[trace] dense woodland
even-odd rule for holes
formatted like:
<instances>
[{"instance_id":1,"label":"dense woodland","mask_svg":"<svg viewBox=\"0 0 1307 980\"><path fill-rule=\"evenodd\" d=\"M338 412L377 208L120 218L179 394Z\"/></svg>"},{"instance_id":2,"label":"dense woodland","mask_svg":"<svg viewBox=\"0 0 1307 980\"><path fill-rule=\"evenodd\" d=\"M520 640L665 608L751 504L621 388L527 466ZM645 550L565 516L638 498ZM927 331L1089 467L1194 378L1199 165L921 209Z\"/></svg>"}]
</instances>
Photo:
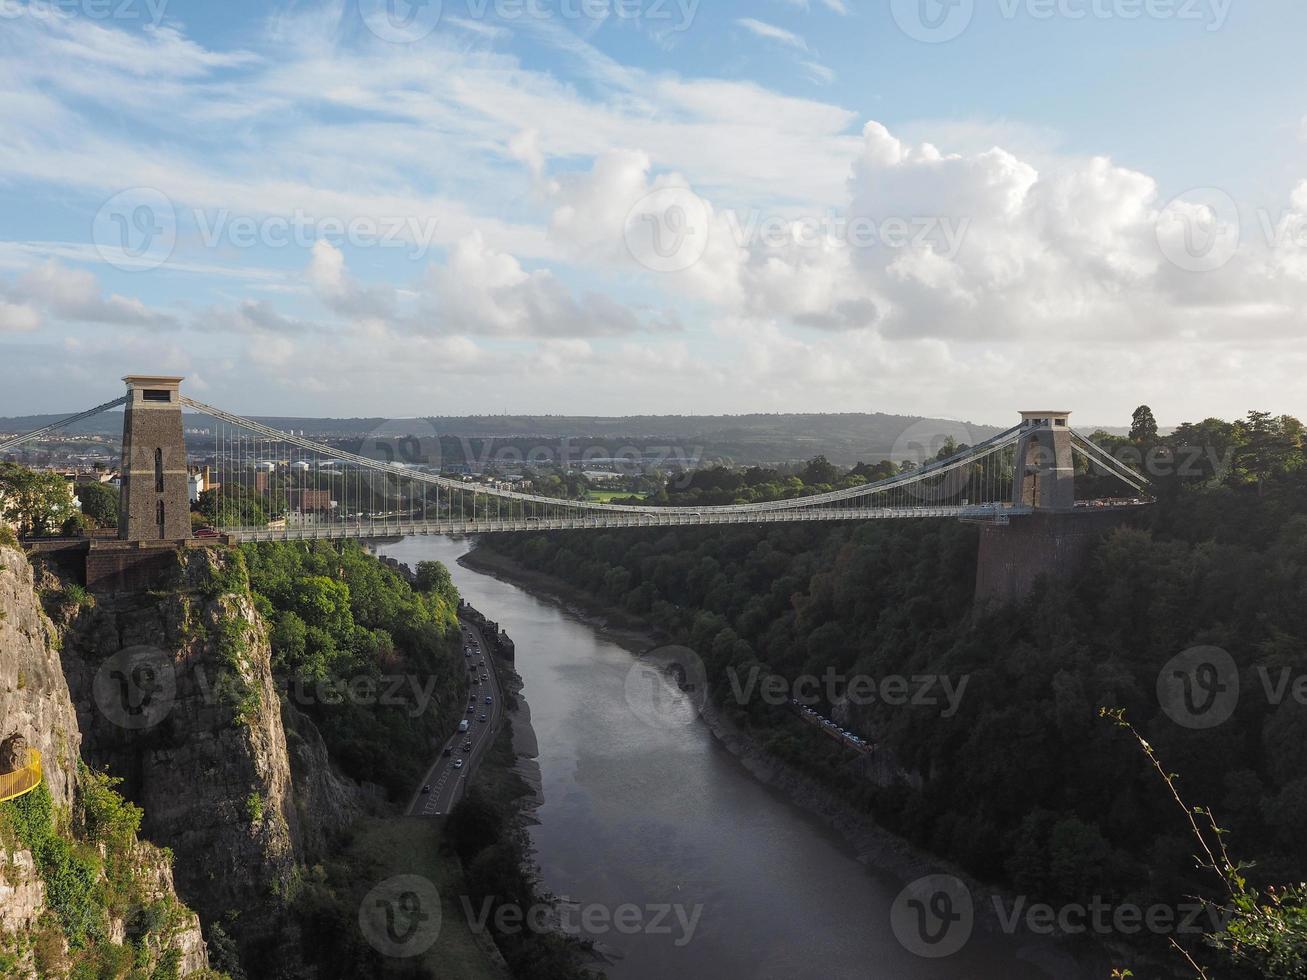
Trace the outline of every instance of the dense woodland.
<instances>
[{"instance_id":1,"label":"dense woodland","mask_svg":"<svg viewBox=\"0 0 1307 980\"><path fill-rule=\"evenodd\" d=\"M457 593L443 564L423 563L414 587L357 546L319 542L311 545L267 543L242 546L257 607L271 626L273 670L293 704L310 715L322 733L334 761L355 779L382 785L394 799L403 799L430 761L432 742L461 715L466 685L461 656L457 655Z\"/></svg>"},{"instance_id":2,"label":"dense woodland","mask_svg":"<svg viewBox=\"0 0 1307 980\"><path fill-rule=\"evenodd\" d=\"M705 659L714 697L753 729L771 750L808 768L879 821L984 880L1051 902L1178 902L1193 894L1224 896L1220 878L1194 870L1195 841L1183 813L1134 740L1099 714L1100 707L1122 708L1163 760L1187 802L1212 807L1235 860L1256 862L1246 873L1252 888L1307 879L1307 708L1289 693L1275 705L1265 692L1262 670L1273 680L1307 674L1307 481L1301 423L1256 412L1233 424L1210 419L1159 438L1151 413L1141 407L1129 438L1098 437L1116 454L1149 472L1158 502L1143 518L1106 536L1083 573L1067 584L1044 584L1023 604L972 613L977 529L950 521L568 533L491 538L483 545L594 594L662 628ZM942 674L970 679L959 712L945 719L938 707L850 707L846 722L922 782L881 786L868 779L851 756L796 722L786 708L733 700L727 670L745 673L755 664L792 679L801 674ZM1156 691L1159 669L1178 653L1201 643L1227 649L1238 665L1243 694L1231 720L1206 732L1180 726L1160 711ZM697 493L704 503L752 500L766 473L706 472L667 499ZM1264 949L1241 949L1248 976L1307 976L1302 948L1275 964ZM845 473L818 459L799 476L807 493L879 472Z\"/></svg>"}]
</instances>

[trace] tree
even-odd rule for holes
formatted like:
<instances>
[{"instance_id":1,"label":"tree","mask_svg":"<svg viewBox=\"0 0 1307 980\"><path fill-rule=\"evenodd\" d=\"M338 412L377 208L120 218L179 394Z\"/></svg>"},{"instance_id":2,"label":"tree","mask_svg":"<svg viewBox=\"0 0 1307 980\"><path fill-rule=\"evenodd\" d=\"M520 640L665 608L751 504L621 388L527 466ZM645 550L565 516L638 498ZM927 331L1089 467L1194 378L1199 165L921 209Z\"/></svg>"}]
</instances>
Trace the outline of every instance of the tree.
<instances>
[{"instance_id":1,"label":"tree","mask_svg":"<svg viewBox=\"0 0 1307 980\"><path fill-rule=\"evenodd\" d=\"M1151 408L1146 405L1139 405L1132 414L1132 424L1129 435L1130 440L1138 445L1152 444L1156 441L1158 434L1158 426Z\"/></svg>"},{"instance_id":2,"label":"tree","mask_svg":"<svg viewBox=\"0 0 1307 980\"><path fill-rule=\"evenodd\" d=\"M1246 419L1237 424L1244 441L1235 451L1235 469L1249 481L1257 484L1260 493L1269 478L1298 468L1303 463L1302 442L1302 422L1290 416L1273 417L1269 412L1250 411Z\"/></svg>"},{"instance_id":3,"label":"tree","mask_svg":"<svg viewBox=\"0 0 1307 980\"><path fill-rule=\"evenodd\" d=\"M799 475L803 482L808 485L826 485L835 483L841 475L841 471L827 460L826 456L817 456L808 462L805 468Z\"/></svg>"},{"instance_id":4,"label":"tree","mask_svg":"<svg viewBox=\"0 0 1307 980\"><path fill-rule=\"evenodd\" d=\"M108 484L96 483L80 484L76 490L76 495L81 504L82 513L102 527L118 527L119 492Z\"/></svg>"},{"instance_id":5,"label":"tree","mask_svg":"<svg viewBox=\"0 0 1307 980\"><path fill-rule=\"evenodd\" d=\"M419 591L434 593L453 605L457 604L458 594L447 567L439 561L424 561L418 563L416 570L416 586Z\"/></svg>"},{"instance_id":6,"label":"tree","mask_svg":"<svg viewBox=\"0 0 1307 980\"><path fill-rule=\"evenodd\" d=\"M52 472L37 472L12 463L0 463L0 516L18 526L20 534L35 536L49 535L65 525L76 513L68 483L60 474Z\"/></svg>"},{"instance_id":7,"label":"tree","mask_svg":"<svg viewBox=\"0 0 1307 980\"><path fill-rule=\"evenodd\" d=\"M201 493L198 508L200 512L211 526L218 527L245 526L250 527L261 527L267 525L268 517L261 498L248 488L237 485L216 490L207 490Z\"/></svg>"}]
</instances>

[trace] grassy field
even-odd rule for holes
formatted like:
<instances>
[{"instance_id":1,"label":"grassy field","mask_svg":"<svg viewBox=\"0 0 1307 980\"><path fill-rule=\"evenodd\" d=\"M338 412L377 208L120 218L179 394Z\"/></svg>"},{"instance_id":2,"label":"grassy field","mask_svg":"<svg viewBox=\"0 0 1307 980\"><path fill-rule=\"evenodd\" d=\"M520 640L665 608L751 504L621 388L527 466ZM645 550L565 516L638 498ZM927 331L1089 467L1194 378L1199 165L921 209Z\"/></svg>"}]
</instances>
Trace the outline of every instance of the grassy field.
<instances>
[{"instance_id":1,"label":"grassy field","mask_svg":"<svg viewBox=\"0 0 1307 980\"><path fill-rule=\"evenodd\" d=\"M609 503L616 499L632 498L633 497L642 500L647 499L648 493L634 493L627 491L601 490L592 490L587 491L587 498L592 501L604 503Z\"/></svg>"},{"instance_id":2,"label":"grassy field","mask_svg":"<svg viewBox=\"0 0 1307 980\"><path fill-rule=\"evenodd\" d=\"M477 943L470 929L460 896L467 894L460 862L452 852L442 847L442 823L428 818L398 817L385 819L368 819L359 823L345 860L353 868L372 871L359 886L360 892L365 892L364 883L369 885L392 875L413 874L424 876L435 885L442 898L441 927L437 941L418 962L428 976L454 978L461 980L506 980L508 974L496 966Z\"/></svg>"}]
</instances>

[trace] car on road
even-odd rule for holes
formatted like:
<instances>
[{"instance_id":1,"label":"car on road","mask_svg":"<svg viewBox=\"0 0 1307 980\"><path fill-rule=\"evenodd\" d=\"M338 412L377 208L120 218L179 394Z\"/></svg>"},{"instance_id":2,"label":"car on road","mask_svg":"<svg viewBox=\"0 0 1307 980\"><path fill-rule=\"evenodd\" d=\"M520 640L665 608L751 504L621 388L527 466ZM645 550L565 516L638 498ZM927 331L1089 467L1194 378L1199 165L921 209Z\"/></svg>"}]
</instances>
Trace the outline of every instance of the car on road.
<instances>
[{"instance_id":1,"label":"car on road","mask_svg":"<svg viewBox=\"0 0 1307 980\"><path fill-rule=\"evenodd\" d=\"M479 661L479 666L483 668L486 666L484 658Z\"/></svg>"},{"instance_id":2,"label":"car on road","mask_svg":"<svg viewBox=\"0 0 1307 980\"><path fill-rule=\"evenodd\" d=\"M482 674L481 677L481 681L486 682L488 682L488 675L486 674Z\"/></svg>"},{"instance_id":3,"label":"car on road","mask_svg":"<svg viewBox=\"0 0 1307 980\"><path fill-rule=\"evenodd\" d=\"M459 769L463 768L464 760L460 758L456 758L453 765L455 769Z\"/></svg>"},{"instance_id":4,"label":"car on road","mask_svg":"<svg viewBox=\"0 0 1307 980\"><path fill-rule=\"evenodd\" d=\"M465 741L463 745L463 752L470 752L472 749L472 743L469 741Z\"/></svg>"},{"instance_id":5,"label":"car on road","mask_svg":"<svg viewBox=\"0 0 1307 980\"><path fill-rule=\"evenodd\" d=\"M421 790L421 794L424 795L430 794L431 790L430 785L424 785Z\"/></svg>"},{"instance_id":6,"label":"car on road","mask_svg":"<svg viewBox=\"0 0 1307 980\"><path fill-rule=\"evenodd\" d=\"M475 713L475 701L469 704L467 714L471 714Z\"/></svg>"},{"instance_id":7,"label":"car on road","mask_svg":"<svg viewBox=\"0 0 1307 980\"><path fill-rule=\"evenodd\" d=\"M488 696L486 697L485 698L485 704L490 705L494 702L492 702L492 697Z\"/></svg>"},{"instance_id":8,"label":"car on road","mask_svg":"<svg viewBox=\"0 0 1307 980\"><path fill-rule=\"evenodd\" d=\"M444 749L442 754L445 756L450 756L452 753L452 746L446 746Z\"/></svg>"},{"instance_id":9,"label":"car on road","mask_svg":"<svg viewBox=\"0 0 1307 980\"><path fill-rule=\"evenodd\" d=\"M487 716L484 712L480 714L479 719L481 722L485 722L488 720Z\"/></svg>"}]
</instances>

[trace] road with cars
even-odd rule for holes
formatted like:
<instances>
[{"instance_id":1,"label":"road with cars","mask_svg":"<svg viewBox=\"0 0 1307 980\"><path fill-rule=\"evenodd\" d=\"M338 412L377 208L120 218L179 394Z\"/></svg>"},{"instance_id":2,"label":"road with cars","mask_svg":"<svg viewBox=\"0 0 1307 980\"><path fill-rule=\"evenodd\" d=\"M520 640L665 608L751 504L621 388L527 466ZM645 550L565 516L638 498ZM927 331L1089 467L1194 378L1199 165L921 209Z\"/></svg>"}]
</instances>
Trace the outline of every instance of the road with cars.
<instances>
[{"instance_id":1,"label":"road with cars","mask_svg":"<svg viewBox=\"0 0 1307 980\"><path fill-rule=\"evenodd\" d=\"M492 653L480 631L469 623L460 623L462 655L471 685L462 717L469 722L466 734L456 731L440 749L435 761L415 791L408 810L408 815L433 817L447 815L464 794L468 781L489 748L502 721L504 709L502 693Z\"/></svg>"}]
</instances>

